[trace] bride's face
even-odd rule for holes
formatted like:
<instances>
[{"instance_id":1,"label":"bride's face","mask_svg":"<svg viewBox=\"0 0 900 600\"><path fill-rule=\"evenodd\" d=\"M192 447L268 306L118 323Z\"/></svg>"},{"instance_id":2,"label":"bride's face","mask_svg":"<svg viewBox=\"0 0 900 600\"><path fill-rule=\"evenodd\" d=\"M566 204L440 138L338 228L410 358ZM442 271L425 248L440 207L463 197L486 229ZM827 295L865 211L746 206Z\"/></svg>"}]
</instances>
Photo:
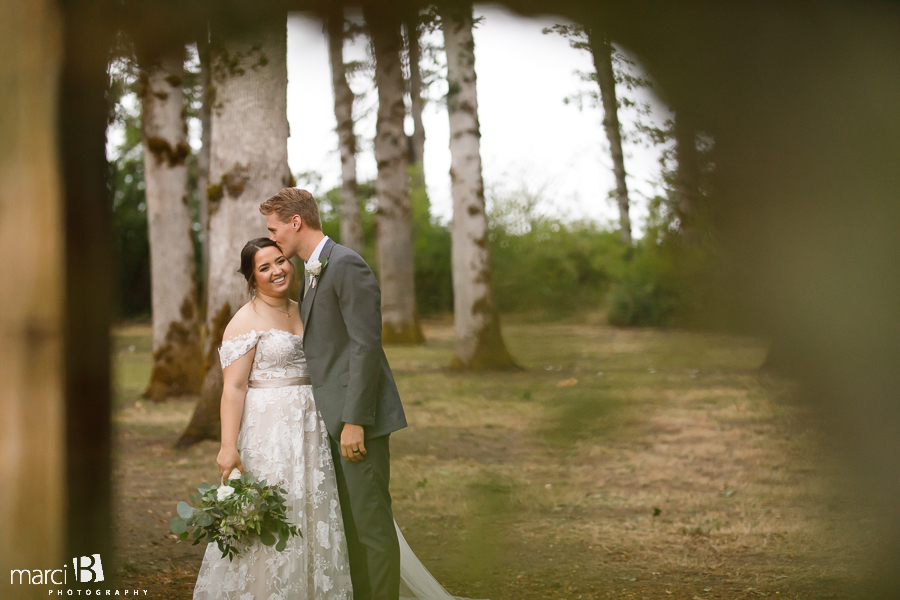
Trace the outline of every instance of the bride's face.
<instances>
[{"instance_id":1,"label":"bride's face","mask_svg":"<svg viewBox=\"0 0 900 600\"><path fill-rule=\"evenodd\" d=\"M254 257L254 274L257 292L269 296L282 296L288 293L293 277L293 269L291 264L277 247L266 247L259 250Z\"/></svg>"}]
</instances>

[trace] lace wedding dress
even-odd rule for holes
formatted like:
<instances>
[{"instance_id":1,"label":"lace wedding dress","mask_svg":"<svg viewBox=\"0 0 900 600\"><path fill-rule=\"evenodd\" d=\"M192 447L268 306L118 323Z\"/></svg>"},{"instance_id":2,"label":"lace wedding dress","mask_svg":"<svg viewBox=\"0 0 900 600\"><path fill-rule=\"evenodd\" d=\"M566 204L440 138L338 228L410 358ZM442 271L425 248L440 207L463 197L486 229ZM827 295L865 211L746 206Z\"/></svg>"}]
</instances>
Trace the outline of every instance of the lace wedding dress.
<instances>
[{"instance_id":1,"label":"lace wedding dress","mask_svg":"<svg viewBox=\"0 0 900 600\"><path fill-rule=\"evenodd\" d=\"M290 522L298 526L303 537L292 537L283 553L258 542L233 561L223 557L216 543L207 546L194 591L194 600L352 600L349 564L333 463L326 429L314 402L311 385L280 385L296 378L308 378L306 361L301 348L301 337L274 328L264 332L255 331L224 341L219 351L223 369L255 347L256 351L250 374L251 384L277 387L249 387L245 399L238 443L244 469L255 476L283 486L286 491L286 513Z\"/></svg>"},{"instance_id":2,"label":"lace wedding dress","mask_svg":"<svg viewBox=\"0 0 900 600\"><path fill-rule=\"evenodd\" d=\"M283 553L258 542L233 561L223 558L215 542L207 546L194 591L194 600L352 600L352 589L344 530L327 430L314 402L311 385L294 384L298 378L308 378L308 371L300 337L282 330L255 331L224 341L219 352L223 369L255 347L256 352L251 369L238 440L238 447L245 470L272 483L279 483L287 490L287 518L301 530L302 537L292 537ZM401 600L466 600L449 595L412 552L395 523L401 554Z\"/></svg>"}]
</instances>

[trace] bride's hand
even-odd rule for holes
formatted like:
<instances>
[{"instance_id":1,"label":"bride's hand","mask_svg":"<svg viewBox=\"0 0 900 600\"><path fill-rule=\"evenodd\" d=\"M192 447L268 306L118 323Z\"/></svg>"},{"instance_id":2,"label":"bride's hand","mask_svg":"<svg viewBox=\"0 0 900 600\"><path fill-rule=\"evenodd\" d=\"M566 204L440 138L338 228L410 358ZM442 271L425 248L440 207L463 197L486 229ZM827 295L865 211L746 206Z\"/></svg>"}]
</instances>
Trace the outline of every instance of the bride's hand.
<instances>
[{"instance_id":1,"label":"bride's hand","mask_svg":"<svg viewBox=\"0 0 900 600\"><path fill-rule=\"evenodd\" d=\"M242 473L245 471L241 461L240 455L236 447L230 448L221 448L216 461L219 469L221 478L226 482L233 469L237 468Z\"/></svg>"}]
</instances>

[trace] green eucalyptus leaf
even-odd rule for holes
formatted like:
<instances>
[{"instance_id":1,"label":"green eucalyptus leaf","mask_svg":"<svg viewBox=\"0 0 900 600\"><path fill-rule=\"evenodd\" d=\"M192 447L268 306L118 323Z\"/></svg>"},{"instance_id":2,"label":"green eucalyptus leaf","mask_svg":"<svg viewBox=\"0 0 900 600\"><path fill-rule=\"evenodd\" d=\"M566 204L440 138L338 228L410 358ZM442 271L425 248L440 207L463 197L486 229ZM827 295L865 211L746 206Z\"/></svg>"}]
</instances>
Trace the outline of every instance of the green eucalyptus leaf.
<instances>
[{"instance_id":1,"label":"green eucalyptus leaf","mask_svg":"<svg viewBox=\"0 0 900 600\"><path fill-rule=\"evenodd\" d=\"M188 535L188 533L189 532L185 531L178 535L178 537L179 541L183 541L187 539Z\"/></svg>"},{"instance_id":2,"label":"green eucalyptus leaf","mask_svg":"<svg viewBox=\"0 0 900 600\"><path fill-rule=\"evenodd\" d=\"M177 504L177 511L180 517L184 519L190 519L193 515L193 508L187 503L182 501Z\"/></svg>"},{"instance_id":3,"label":"green eucalyptus leaf","mask_svg":"<svg viewBox=\"0 0 900 600\"><path fill-rule=\"evenodd\" d=\"M185 520L179 517L176 517L171 520L170 525L172 532L176 534L180 534L186 531L186 525Z\"/></svg>"},{"instance_id":4,"label":"green eucalyptus leaf","mask_svg":"<svg viewBox=\"0 0 900 600\"><path fill-rule=\"evenodd\" d=\"M275 548L277 551L282 552L286 549L286 540L283 538L281 538Z\"/></svg>"},{"instance_id":5,"label":"green eucalyptus leaf","mask_svg":"<svg viewBox=\"0 0 900 600\"><path fill-rule=\"evenodd\" d=\"M268 531L264 531L264 532L260 534L260 540L263 544L267 546L271 546L275 544L276 540L274 536Z\"/></svg>"}]
</instances>

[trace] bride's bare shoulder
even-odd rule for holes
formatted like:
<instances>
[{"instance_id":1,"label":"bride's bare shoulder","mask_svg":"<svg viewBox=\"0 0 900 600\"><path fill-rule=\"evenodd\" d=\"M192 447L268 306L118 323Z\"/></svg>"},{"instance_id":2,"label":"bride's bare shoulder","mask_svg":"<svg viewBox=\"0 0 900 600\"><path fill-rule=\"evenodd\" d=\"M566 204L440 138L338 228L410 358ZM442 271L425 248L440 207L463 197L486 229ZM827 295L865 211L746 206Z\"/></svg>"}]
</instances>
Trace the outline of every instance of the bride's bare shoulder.
<instances>
[{"instance_id":1,"label":"bride's bare shoulder","mask_svg":"<svg viewBox=\"0 0 900 600\"><path fill-rule=\"evenodd\" d=\"M257 331L261 330L261 318L255 309L251 301L242 306L233 316L226 327L223 336L224 340L246 334L252 331Z\"/></svg>"}]
</instances>

